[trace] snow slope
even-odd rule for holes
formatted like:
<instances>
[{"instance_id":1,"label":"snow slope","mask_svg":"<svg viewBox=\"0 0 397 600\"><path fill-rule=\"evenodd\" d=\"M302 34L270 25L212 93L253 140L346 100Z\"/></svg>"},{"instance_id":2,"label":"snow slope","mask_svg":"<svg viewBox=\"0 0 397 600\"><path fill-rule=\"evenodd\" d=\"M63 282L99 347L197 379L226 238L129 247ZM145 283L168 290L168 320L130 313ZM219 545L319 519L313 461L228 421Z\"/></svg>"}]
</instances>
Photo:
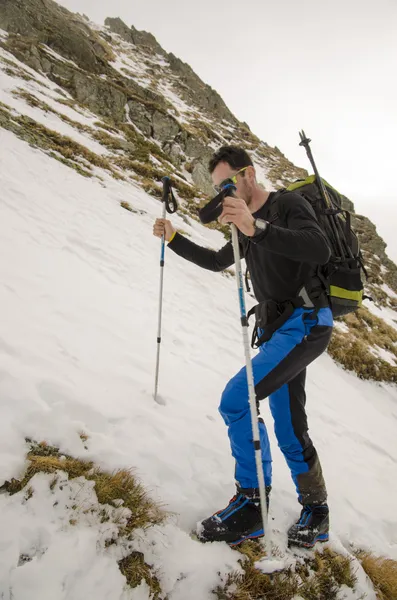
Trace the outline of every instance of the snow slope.
<instances>
[{"instance_id":1,"label":"snow slope","mask_svg":"<svg viewBox=\"0 0 397 600\"><path fill-rule=\"evenodd\" d=\"M163 405L155 404L152 398L155 365L160 241L152 236L152 222L162 211L159 203L135 186L107 178L104 183L84 178L0 128L0 302L3 317L0 329L0 484L24 471L25 437L59 446L65 452L96 461L105 468L134 467L154 496L175 513L168 524L136 539L136 545L159 570L161 583L171 600L205 600L224 574L237 567L237 554L222 544L200 546L186 535L197 521L225 504L233 493L233 465L225 429L217 410L219 397L227 381L244 362L234 279L201 270L168 251L166 257L160 383ZM363 382L338 367L326 354L310 367L308 375L308 409L312 436L318 448L329 489L332 520L332 544L339 549L352 543L397 559L397 475L397 393L394 387ZM128 591L113 559L102 543L100 524L81 521L72 529L65 528L65 514L46 497L42 480L35 481L36 503L25 504L21 496L0 496L0 596L6 600L83 599L149 599L147 586ZM275 443L270 414L264 401L262 413L269 427L274 450L275 473L271 512L274 534L279 545L285 544L285 531L299 511L286 465ZM221 234L186 224L176 215L172 220L201 244L221 246ZM56 493L61 505L73 493L73 482ZM369 599L376 597L362 577L355 597L366 591ZM118 204L124 199L143 214L126 212ZM77 432L84 430L89 436L86 450ZM17 567L20 554L34 559ZM83 487L87 499L93 491Z\"/></svg>"}]
</instances>

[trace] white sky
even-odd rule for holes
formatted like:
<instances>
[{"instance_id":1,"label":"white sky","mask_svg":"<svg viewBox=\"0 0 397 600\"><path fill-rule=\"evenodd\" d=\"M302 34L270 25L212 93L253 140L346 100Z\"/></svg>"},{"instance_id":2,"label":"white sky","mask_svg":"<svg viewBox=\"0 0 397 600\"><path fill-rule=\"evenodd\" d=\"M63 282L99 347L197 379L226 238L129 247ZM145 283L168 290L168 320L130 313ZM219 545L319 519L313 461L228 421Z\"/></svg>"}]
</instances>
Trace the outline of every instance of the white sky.
<instances>
[{"instance_id":1,"label":"white sky","mask_svg":"<svg viewBox=\"0 0 397 600\"><path fill-rule=\"evenodd\" d=\"M73 11L87 14L95 22L102 23L107 16L120 17L128 24L152 32L166 51L172 52L190 65L201 78L219 92L233 113L241 120L247 122L254 133L271 145L276 145L297 165L310 168L304 150L298 146L298 132L302 127L313 141L312 147L321 174L355 202L356 210L371 218L386 241L391 258L397 261L397 237L394 230L397 223L397 193L393 186L396 158L394 143L397 135L397 0L335 0L331 3L317 0L248 0L244 2L203 0L194 5L184 0L136 0L60 0L61 4Z\"/></svg>"}]
</instances>

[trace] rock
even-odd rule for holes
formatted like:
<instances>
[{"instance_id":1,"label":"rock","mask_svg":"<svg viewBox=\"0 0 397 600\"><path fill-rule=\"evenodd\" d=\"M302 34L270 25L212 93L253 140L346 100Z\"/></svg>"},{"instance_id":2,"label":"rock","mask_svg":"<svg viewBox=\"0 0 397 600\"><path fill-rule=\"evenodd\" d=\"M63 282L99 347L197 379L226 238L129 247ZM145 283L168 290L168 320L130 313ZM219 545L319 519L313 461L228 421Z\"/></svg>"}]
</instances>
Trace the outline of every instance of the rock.
<instances>
[{"instance_id":1,"label":"rock","mask_svg":"<svg viewBox=\"0 0 397 600\"><path fill-rule=\"evenodd\" d=\"M121 38L130 43L144 47L151 50L155 53L163 55L167 54L158 43L156 39L152 34L145 31L139 31L133 26L129 27L119 18L105 18L105 25L113 32L119 35Z\"/></svg>"},{"instance_id":2,"label":"rock","mask_svg":"<svg viewBox=\"0 0 397 600\"><path fill-rule=\"evenodd\" d=\"M342 203L342 208L343 208L353 214L354 213L355 213L354 203L344 195L341 195Z\"/></svg>"},{"instance_id":3,"label":"rock","mask_svg":"<svg viewBox=\"0 0 397 600\"><path fill-rule=\"evenodd\" d=\"M197 161L193 168L192 175L192 179L196 186L209 196L213 197L216 193L214 190L212 182L211 177L208 171L208 160L201 160Z\"/></svg>"},{"instance_id":4,"label":"rock","mask_svg":"<svg viewBox=\"0 0 397 600\"><path fill-rule=\"evenodd\" d=\"M111 57L112 53L108 45L88 25L82 18L75 15L51 0L0 0L0 27L8 32L21 35L25 38L31 38L37 44L42 43L48 46L65 57L76 62L83 68L93 73L103 73L106 69L107 59Z\"/></svg>"},{"instance_id":5,"label":"rock","mask_svg":"<svg viewBox=\"0 0 397 600\"><path fill-rule=\"evenodd\" d=\"M152 118L153 137L161 142L165 142L174 139L180 131L180 127L177 121L171 116L158 111L155 111Z\"/></svg>"}]
</instances>

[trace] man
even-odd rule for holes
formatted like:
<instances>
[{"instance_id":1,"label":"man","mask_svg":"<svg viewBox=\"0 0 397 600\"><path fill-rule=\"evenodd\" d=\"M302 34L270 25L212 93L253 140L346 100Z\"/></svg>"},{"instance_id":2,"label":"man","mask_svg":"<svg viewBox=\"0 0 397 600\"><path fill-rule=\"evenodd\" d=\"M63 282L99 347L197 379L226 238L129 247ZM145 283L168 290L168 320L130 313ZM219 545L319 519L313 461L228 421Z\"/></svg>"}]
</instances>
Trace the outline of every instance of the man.
<instances>
[{"instance_id":1,"label":"man","mask_svg":"<svg viewBox=\"0 0 397 600\"><path fill-rule=\"evenodd\" d=\"M219 149L210 160L209 169L215 189L219 192L230 179L236 186L235 197L225 197L219 221L223 224L234 223L239 231L239 242L249 270L255 296L259 302L257 315L259 352L252 360L257 403L268 396L275 425L276 438L290 469L302 508L299 520L288 531L289 544L307 547L328 539L329 521L326 487L317 453L309 436L305 406L305 387L306 367L326 349L331 336L333 320L326 295L316 274L320 265L327 263L330 257L329 247L308 201L293 192L268 192L258 185L252 160L244 149L232 146L226 146ZM196 532L202 541L225 541L232 545L264 535L261 516L246 372L244 367L228 383L222 395L219 410L228 428L232 454L236 462L235 476L237 491L227 506L202 522ZM189 261L212 271L222 271L234 263L232 243L228 243L218 251L203 248L177 233L168 220L156 219L153 232L157 236L164 234L172 250ZM271 454L264 420L259 419L262 459L268 502L271 488Z\"/></svg>"}]
</instances>

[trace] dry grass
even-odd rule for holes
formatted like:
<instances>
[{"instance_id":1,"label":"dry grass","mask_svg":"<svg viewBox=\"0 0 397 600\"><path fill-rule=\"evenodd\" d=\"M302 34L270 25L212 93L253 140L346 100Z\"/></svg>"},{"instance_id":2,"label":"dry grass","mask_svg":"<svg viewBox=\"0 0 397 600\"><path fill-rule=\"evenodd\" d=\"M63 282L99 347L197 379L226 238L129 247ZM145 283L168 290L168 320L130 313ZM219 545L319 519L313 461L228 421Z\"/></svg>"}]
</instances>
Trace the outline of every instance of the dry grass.
<instances>
[{"instance_id":1,"label":"dry grass","mask_svg":"<svg viewBox=\"0 0 397 600\"><path fill-rule=\"evenodd\" d=\"M262 545L254 540L243 544L237 550L241 555L242 572L232 572L224 584L213 591L214 597L224 600L291 600L298 595L302 600L337 600L339 589L343 585L353 589L356 581L350 558L339 555L327 547L307 554L307 558L300 558L293 568L267 575L256 568L255 563L264 557ZM130 470L123 469L110 473L96 467L93 463L62 454L59 449L44 442L36 443L26 440L31 444L26 472L20 480L14 479L3 486L3 491L14 494L24 490L24 501L28 502L35 492L28 482L38 473L54 474L49 484L51 489L55 488L59 471L67 472L70 480L81 476L95 483L95 490L99 504L99 515L104 522L110 519L109 512L105 507L121 505L132 513L127 521L115 522L118 528L118 538L129 541L135 529L146 528L163 522L166 516L163 510L150 499L141 485ZM380 600L397 600L397 562L388 559L378 558L363 552L357 552L357 557L374 584ZM151 566L147 564L142 553L134 551L117 563L129 586L135 587L145 580L151 591L153 600L164 598L159 581ZM70 527L76 525L78 521L77 515L69 520ZM79 432L83 443L89 439L85 432ZM117 542L116 538L107 541L107 546ZM79 511L78 505L72 509Z\"/></svg>"},{"instance_id":2,"label":"dry grass","mask_svg":"<svg viewBox=\"0 0 397 600\"><path fill-rule=\"evenodd\" d=\"M377 346L386 350L396 357L397 363L397 331L364 307L355 312L345 316L342 321L349 327L349 333L342 333L335 329L328 348L329 354L347 369L353 371L362 379L371 379L379 381L397 382L397 367L370 352L371 347Z\"/></svg>"},{"instance_id":3,"label":"dry grass","mask_svg":"<svg viewBox=\"0 0 397 600\"><path fill-rule=\"evenodd\" d=\"M131 212L133 212L133 210L130 204L126 201L121 201L120 204L121 207Z\"/></svg>"},{"instance_id":4,"label":"dry grass","mask_svg":"<svg viewBox=\"0 0 397 600\"><path fill-rule=\"evenodd\" d=\"M120 528L120 535L129 535L134 529L146 527L164 522L165 514L148 496L143 487L138 481L131 470L122 469L111 473L105 471L95 466L93 462L74 458L60 453L59 449L49 445L44 442L39 443L32 443L27 458L29 462L25 474L21 480L13 479L5 485L6 492L14 494L25 488L36 473L54 473L61 471L67 472L70 479L82 477L95 482L95 491L100 504L113 504L115 500L123 499L123 507L130 509L131 514L126 525Z\"/></svg>"},{"instance_id":5,"label":"dry grass","mask_svg":"<svg viewBox=\"0 0 397 600\"><path fill-rule=\"evenodd\" d=\"M34 490L29 484L30 480L38 473L54 474L48 486L52 490L56 487L59 471L67 472L69 479L81 477L93 482L99 505L98 515L103 523L110 520L109 506L121 506L131 511L127 521L113 516L113 522L118 528L118 537L107 540L106 546L117 543L117 539L130 540L135 530L162 523L166 519L166 514L163 509L152 501L131 470L121 469L111 473L105 471L95 466L93 462L74 458L60 453L59 449L44 442L38 443L26 440L32 445L27 457L28 464L25 474L20 480L13 479L2 487L2 491L7 492L11 495L24 490L24 501L28 502L34 494ZM129 586L136 588L144 578L150 588L153 599L160 598L160 585L155 575L151 573L151 567L145 563L143 555L137 552L133 552L118 563L120 570L125 576ZM69 518L69 525L73 528L78 522L78 516L79 506L72 507L76 512L76 518ZM79 432L80 438L84 444L89 438L84 432Z\"/></svg>"},{"instance_id":6,"label":"dry grass","mask_svg":"<svg viewBox=\"0 0 397 600\"><path fill-rule=\"evenodd\" d=\"M153 180L145 178L143 178L140 182L140 186L149 194L153 196L158 198L162 198L162 190Z\"/></svg>"},{"instance_id":7,"label":"dry grass","mask_svg":"<svg viewBox=\"0 0 397 600\"><path fill-rule=\"evenodd\" d=\"M152 600L156 600L162 598L160 583L155 575L151 571L149 566L145 563L143 554L139 552L133 552L118 563L121 572L126 578L128 585L134 588L138 586L141 582L144 579L148 585L153 595L151 596Z\"/></svg>"},{"instance_id":8,"label":"dry grass","mask_svg":"<svg viewBox=\"0 0 397 600\"><path fill-rule=\"evenodd\" d=\"M114 159L115 164L120 168L124 170L131 170L143 177L148 178L159 181L166 175L166 172L156 167L149 163L142 163L138 161L123 157L118 158Z\"/></svg>"},{"instance_id":9,"label":"dry grass","mask_svg":"<svg viewBox=\"0 0 397 600\"><path fill-rule=\"evenodd\" d=\"M245 542L239 549L242 555L243 574L233 573L229 576L225 586L216 590L216 597L222 600L279 600L291 600L297 595L304 600L337 600L338 593L342 584L354 589L356 579L352 571L350 559L337 554L326 547L322 552L316 551L300 563L296 564L295 568L267 575L255 568L255 562L263 558L263 551L261 545L256 542Z\"/></svg>"},{"instance_id":10,"label":"dry grass","mask_svg":"<svg viewBox=\"0 0 397 600\"><path fill-rule=\"evenodd\" d=\"M0 57L0 64L5 65L0 67L5 73L11 77L15 78L19 78L25 81L36 81L29 73L14 62L4 57ZM0 47L4 47L4 44L0 44Z\"/></svg>"},{"instance_id":11,"label":"dry grass","mask_svg":"<svg viewBox=\"0 0 397 600\"><path fill-rule=\"evenodd\" d=\"M361 563L363 568L371 580L377 593L378 600L397 600L397 561L381 557L377 557L367 552L360 551L356 554Z\"/></svg>"},{"instance_id":12,"label":"dry grass","mask_svg":"<svg viewBox=\"0 0 397 600\"><path fill-rule=\"evenodd\" d=\"M110 161L105 157L98 155L79 143L68 137L48 128L29 117L12 113L4 107L0 107L0 125L11 131L20 138L26 141L32 146L40 148L47 152L51 156L85 176L93 176L91 167L95 166L110 172L113 177L117 179L123 179L123 176L116 171ZM67 116L64 120L68 120Z\"/></svg>"}]
</instances>

